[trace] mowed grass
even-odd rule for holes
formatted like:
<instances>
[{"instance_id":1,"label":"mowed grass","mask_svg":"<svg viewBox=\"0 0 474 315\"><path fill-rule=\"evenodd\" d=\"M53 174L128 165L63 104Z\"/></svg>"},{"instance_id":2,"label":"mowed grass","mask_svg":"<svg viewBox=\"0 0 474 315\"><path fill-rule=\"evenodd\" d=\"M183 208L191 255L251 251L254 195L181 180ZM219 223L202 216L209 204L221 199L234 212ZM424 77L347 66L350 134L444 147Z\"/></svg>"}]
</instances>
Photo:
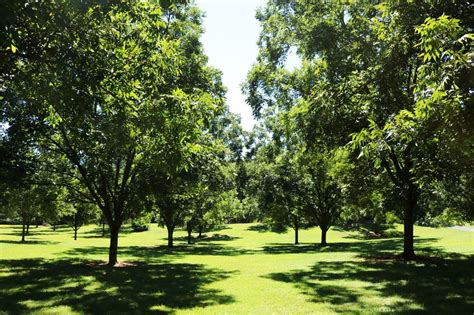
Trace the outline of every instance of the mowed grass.
<instances>
[{"instance_id":1,"label":"mowed grass","mask_svg":"<svg viewBox=\"0 0 474 315\"><path fill-rule=\"evenodd\" d=\"M176 247L170 250L166 248L165 231L153 225L148 232L131 233L129 228L124 227L119 240L119 261L126 263L120 268L106 268L97 263L107 259L108 239L100 237L101 229L95 225L81 228L78 241L73 241L72 228L62 227L55 232L49 227L32 228L25 244L19 242L20 226L0 226L0 313L71 314L93 313L100 314L167 313L190 314L253 314L388 313L473 314L474 307L474 233L446 228L415 227L416 249L419 254L436 257L415 262L406 262L383 258L400 252L403 242L400 233L393 233L391 238L379 239L367 239L359 233L333 229L328 233L329 247L319 247L320 232L315 228L301 231L300 238L303 244L293 245L293 232L277 233L266 231L256 224L233 224L221 230L206 233L206 237L191 245L187 245L184 231L176 231Z\"/></svg>"}]
</instances>

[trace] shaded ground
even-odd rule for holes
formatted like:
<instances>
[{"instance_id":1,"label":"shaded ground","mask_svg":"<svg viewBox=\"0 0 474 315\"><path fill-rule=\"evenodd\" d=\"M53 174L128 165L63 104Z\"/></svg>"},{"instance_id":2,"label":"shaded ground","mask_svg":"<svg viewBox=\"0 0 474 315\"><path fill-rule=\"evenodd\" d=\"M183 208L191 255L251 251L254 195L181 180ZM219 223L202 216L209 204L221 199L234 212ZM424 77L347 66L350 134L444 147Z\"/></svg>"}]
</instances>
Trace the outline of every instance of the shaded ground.
<instances>
[{"instance_id":1,"label":"shaded ground","mask_svg":"<svg viewBox=\"0 0 474 315\"><path fill-rule=\"evenodd\" d=\"M400 313L457 314L471 314L474 308L474 280L473 275L474 258L470 257L457 257L453 259L436 259L430 262L417 263L396 261L392 262L363 261L359 262L320 262L314 265L310 269L293 271L286 273L274 273L267 275L270 279L293 284L314 302L331 304L342 313L357 313L361 310L377 309L384 312L384 308L377 308L379 303L377 298L371 299L366 297L368 293L374 297L398 297L402 299L386 307L385 311ZM421 305L420 309L413 309L412 304Z\"/></svg>"},{"instance_id":2,"label":"shaded ground","mask_svg":"<svg viewBox=\"0 0 474 315\"><path fill-rule=\"evenodd\" d=\"M74 260L63 260L52 262L39 259L30 260L0 260L0 268L8 271L11 275L0 278L0 285L2 292L0 299L0 308L14 314L26 312L35 312L37 308L25 305L24 301L33 300L42 304L38 308L42 308L45 304L51 307L63 305L70 306L72 310L87 313L105 314L130 313L167 313L174 309L199 307L203 307L215 304L224 304L233 302L232 296L223 294L214 289L204 288L207 284L230 277L228 273L207 268L203 265L193 264L149 264L141 263L121 268L111 268L91 266L84 262L78 262ZM152 308L159 305L157 309Z\"/></svg>"}]
</instances>

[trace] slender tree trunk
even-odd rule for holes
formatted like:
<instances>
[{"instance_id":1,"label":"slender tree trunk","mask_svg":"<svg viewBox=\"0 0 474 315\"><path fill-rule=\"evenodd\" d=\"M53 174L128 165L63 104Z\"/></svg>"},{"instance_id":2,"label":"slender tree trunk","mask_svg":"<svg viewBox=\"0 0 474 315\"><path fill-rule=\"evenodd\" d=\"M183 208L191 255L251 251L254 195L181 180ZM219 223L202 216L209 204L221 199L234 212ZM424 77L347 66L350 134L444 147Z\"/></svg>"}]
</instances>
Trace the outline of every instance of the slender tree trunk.
<instances>
[{"instance_id":1,"label":"slender tree trunk","mask_svg":"<svg viewBox=\"0 0 474 315\"><path fill-rule=\"evenodd\" d=\"M27 222L26 227L26 235L29 235L29 232L30 222Z\"/></svg>"},{"instance_id":2,"label":"slender tree trunk","mask_svg":"<svg viewBox=\"0 0 474 315\"><path fill-rule=\"evenodd\" d=\"M166 229L168 232L168 248L172 248L173 246L173 237L174 229L174 225L166 225Z\"/></svg>"},{"instance_id":3,"label":"slender tree trunk","mask_svg":"<svg viewBox=\"0 0 474 315\"><path fill-rule=\"evenodd\" d=\"M118 243L118 238L120 227L112 226L110 228L110 238L109 257L108 266L112 267L117 263Z\"/></svg>"},{"instance_id":4,"label":"slender tree trunk","mask_svg":"<svg viewBox=\"0 0 474 315\"><path fill-rule=\"evenodd\" d=\"M25 240L25 223L23 220L22 227L22 240L20 241L24 242Z\"/></svg>"},{"instance_id":5,"label":"slender tree trunk","mask_svg":"<svg viewBox=\"0 0 474 315\"><path fill-rule=\"evenodd\" d=\"M188 230L188 244L191 244L191 242L192 234L191 236L192 230Z\"/></svg>"},{"instance_id":6,"label":"slender tree trunk","mask_svg":"<svg viewBox=\"0 0 474 315\"><path fill-rule=\"evenodd\" d=\"M103 220L102 225L102 237L106 236L105 235L105 223Z\"/></svg>"},{"instance_id":7,"label":"slender tree trunk","mask_svg":"<svg viewBox=\"0 0 474 315\"><path fill-rule=\"evenodd\" d=\"M294 215L294 222L295 238L295 245L299 244L299 223L298 216Z\"/></svg>"},{"instance_id":8,"label":"slender tree trunk","mask_svg":"<svg viewBox=\"0 0 474 315\"><path fill-rule=\"evenodd\" d=\"M198 228L198 233L199 231L198 238L202 238L203 227L201 223Z\"/></svg>"},{"instance_id":9,"label":"slender tree trunk","mask_svg":"<svg viewBox=\"0 0 474 315\"><path fill-rule=\"evenodd\" d=\"M53 223L53 231L56 231L56 225L57 224Z\"/></svg>"},{"instance_id":10,"label":"slender tree trunk","mask_svg":"<svg viewBox=\"0 0 474 315\"><path fill-rule=\"evenodd\" d=\"M414 250L414 214L417 202L417 197L415 189L411 184L410 187L407 198L406 202L406 206L404 210L404 248L402 256L407 260L413 260L416 256Z\"/></svg>"},{"instance_id":11,"label":"slender tree trunk","mask_svg":"<svg viewBox=\"0 0 474 315\"><path fill-rule=\"evenodd\" d=\"M173 238L174 226L168 226L167 224L168 240L168 248L172 248L173 246Z\"/></svg>"},{"instance_id":12,"label":"slender tree trunk","mask_svg":"<svg viewBox=\"0 0 474 315\"><path fill-rule=\"evenodd\" d=\"M77 240L77 232L78 228L77 217L77 213L74 218L74 240Z\"/></svg>"},{"instance_id":13,"label":"slender tree trunk","mask_svg":"<svg viewBox=\"0 0 474 315\"><path fill-rule=\"evenodd\" d=\"M327 246L327 243L326 238L328 229L325 227L320 226L321 232L322 233L321 236L321 245L323 246Z\"/></svg>"}]
</instances>

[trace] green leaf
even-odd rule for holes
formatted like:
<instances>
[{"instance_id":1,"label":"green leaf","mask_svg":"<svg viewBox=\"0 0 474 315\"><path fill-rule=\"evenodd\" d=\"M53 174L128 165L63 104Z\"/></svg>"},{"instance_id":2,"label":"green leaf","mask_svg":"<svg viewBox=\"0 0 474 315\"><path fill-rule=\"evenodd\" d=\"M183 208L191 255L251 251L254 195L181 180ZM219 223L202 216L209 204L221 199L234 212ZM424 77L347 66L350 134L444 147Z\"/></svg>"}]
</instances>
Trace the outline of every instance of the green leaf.
<instances>
[{"instance_id":1,"label":"green leaf","mask_svg":"<svg viewBox=\"0 0 474 315\"><path fill-rule=\"evenodd\" d=\"M12 44L11 44L10 48L13 53L16 53L17 49L17 47Z\"/></svg>"}]
</instances>

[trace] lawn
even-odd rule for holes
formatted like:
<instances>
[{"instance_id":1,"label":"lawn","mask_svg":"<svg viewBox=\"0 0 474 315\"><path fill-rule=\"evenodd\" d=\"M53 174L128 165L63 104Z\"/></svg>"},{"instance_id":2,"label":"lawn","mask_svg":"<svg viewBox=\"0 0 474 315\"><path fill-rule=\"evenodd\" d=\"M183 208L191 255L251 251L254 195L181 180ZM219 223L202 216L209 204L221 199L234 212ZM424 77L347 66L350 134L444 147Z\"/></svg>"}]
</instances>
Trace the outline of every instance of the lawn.
<instances>
[{"instance_id":1,"label":"lawn","mask_svg":"<svg viewBox=\"0 0 474 315\"><path fill-rule=\"evenodd\" d=\"M125 264L119 268L106 268L97 263L107 258L108 239L100 237L100 228L90 225L79 230L79 240L74 242L72 228L62 227L54 233L50 227L31 228L31 234L24 245L20 243L20 226L0 226L0 311L14 314L31 312L36 314L93 313L173 313L186 314L207 313L298 314L321 313L394 313L469 314L474 313L474 233L446 228L415 227L416 247L419 254L435 257L409 263L386 258L401 251L402 240L399 233L393 233L391 238L367 239L358 233L332 229L328 234L330 246L322 248L316 244L321 237L318 229L303 230L300 234L301 245L294 246L292 232L276 233L268 231L255 224L234 224L220 230L207 233L205 238L190 246L186 244L185 233L178 230L176 246L173 250L166 249L165 230L153 226L148 232L132 233L126 226L119 240L119 260Z\"/></svg>"}]
</instances>

